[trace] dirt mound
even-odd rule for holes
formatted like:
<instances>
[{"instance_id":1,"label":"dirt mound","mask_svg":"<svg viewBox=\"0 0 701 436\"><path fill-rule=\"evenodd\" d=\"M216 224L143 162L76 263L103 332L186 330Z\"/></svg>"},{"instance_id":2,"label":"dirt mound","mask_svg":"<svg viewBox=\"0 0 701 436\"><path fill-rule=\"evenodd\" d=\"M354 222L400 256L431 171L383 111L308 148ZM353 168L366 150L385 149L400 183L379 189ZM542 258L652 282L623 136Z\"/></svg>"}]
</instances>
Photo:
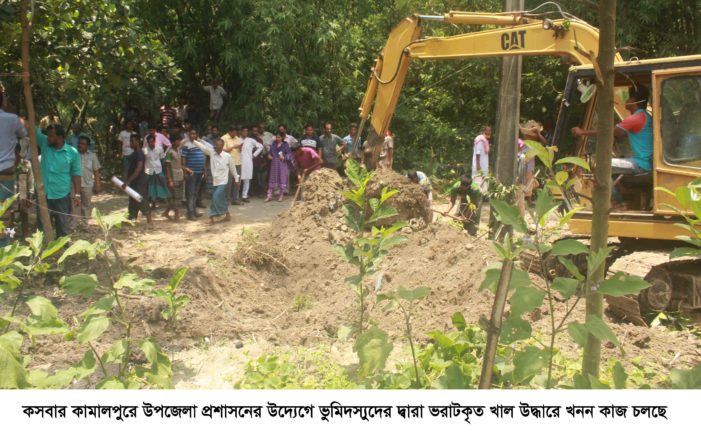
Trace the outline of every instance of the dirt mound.
<instances>
[{"instance_id":1,"label":"dirt mound","mask_svg":"<svg viewBox=\"0 0 701 436\"><path fill-rule=\"evenodd\" d=\"M488 292L477 292L484 267L496 259L487 242L477 240L449 225L439 224L418 230L407 227L403 232L408 240L392 250L382 263L381 273L368 278L366 285L372 290L382 273L382 291L390 291L402 286L406 287L431 286L431 296L425 300L417 303L414 318L415 329L422 332L447 328L452 314L457 311L463 312L472 322L489 313L491 296ZM280 328L270 336L275 343L302 344L315 339L335 340L338 327L355 324L358 314L357 296L345 279L357 272L335 251L333 237L335 230L331 230L328 235L321 234L299 235L295 241L280 235L282 245L292 245L291 253L287 256L289 271L284 277L264 270L259 271L261 282L271 283L282 305L276 313L286 313L278 319ZM368 298L370 320L397 337L402 336L400 313L384 316L381 305L374 305L374 295ZM294 301L302 298L309 302L308 309L294 310Z\"/></svg>"},{"instance_id":2,"label":"dirt mound","mask_svg":"<svg viewBox=\"0 0 701 436\"><path fill-rule=\"evenodd\" d=\"M295 265L296 251L302 247L321 242L328 244L331 231L341 232L349 230L343 226L343 198L341 193L344 188L342 180L336 171L323 168L311 174L304 183L300 197L293 207L277 216L273 222L270 231L262 234L258 242L262 250L267 251L271 246L287 254L286 258L291 260L291 265ZM336 238L348 237L339 233Z\"/></svg>"},{"instance_id":3,"label":"dirt mound","mask_svg":"<svg viewBox=\"0 0 701 436\"><path fill-rule=\"evenodd\" d=\"M321 168L311 174L307 180L303 184L300 203L296 203L295 209L301 209L297 215L311 215L316 214L325 215L338 209L340 205L342 197L341 192L344 188L342 179L336 171L325 168Z\"/></svg>"},{"instance_id":4,"label":"dirt mound","mask_svg":"<svg viewBox=\"0 0 701 436\"><path fill-rule=\"evenodd\" d=\"M178 291L192 297L175 328L161 318L163 302L134 295L123 300L136 323L135 337L154 336L168 352L187 347L199 356L212 343L226 337L244 343L294 346L299 345L313 346L336 342L339 327L354 325L358 318L358 298L344 278L357 273L333 248L350 234L344 223L340 193L342 185L336 173L321 170L311 181L302 200L289 210L287 204L274 202L233 209L234 222L214 229L199 222L169 222L163 219L154 227L126 227L114 234L125 265L140 276L157 278L159 287L165 286L173 272L181 265L190 267ZM487 240L470 237L456 225L439 222L423 228L409 227L401 230L408 240L391 250L381 263L382 291L427 286L431 288L430 296L414 305L412 327L417 342L425 343L430 330L449 330L451 314L461 311L470 324L490 313L493 293L478 291L485 266L495 261L494 251ZM652 328L610 323L611 328L622 343L628 356L641 356L643 365L665 375L671 367L689 367L699 362L700 340L691 331L675 332L660 326ZM41 337L32 358L32 368L53 364L63 367L79 361L85 351L84 345ZM396 349L406 343L402 336L403 321L399 313L384 315L373 294L368 296L369 318L393 337ZM79 317L87 302L70 296L56 297L54 285L36 290L54 301L63 319ZM549 307L545 302L538 312L530 315L535 335L547 334L550 328ZM576 359L581 352L570 340L561 335L556 346L567 356ZM119 328L113 328L93 345L100 352L107 350L120 333ZM92 262L88 265L73 265L71 272L95 272L104 283L99 263ZM239 259L239 247L256 247L247 264ZM602 356L621 358L618 350L609 343L602 350ZM556 303L554 309L558 320L571 309L564 303ZM584 307L581 303L572 314L574 321L584 321ZM109 201L123 209L125 203L122 197L109 197ZM368 278L367 285L373 290L380 273ZM198 374L202 364L212 363L204 358L194 368ZM190 367L176 369L181 375L188 373ZM628 372L640 370L624 363ZM27 314L26 306L22 305L22 316ZM542 279L532 276L535 283Z\"/></svg>"},{"instance_id":5,"label":"dirt mound","mask_svg":"<svg viewBox=\"0 0 701 436\"><path fill-rule=\"evenodd\" d=\"M425 227L429 220L428 199L418 184L412 183L404 176L391 170L385 169L377 171L368 185L367 190L368 194L372 197L380 197L382 190L385 186L388 190L397 189L399 192L389 199L388 204L397 209L398 213L398 217L391 218L391 221L402 220L407 222L420 220L423 222L418 223L418 227ZM387 225L387 222L380 222L379 225Z\"/></svg>"},{"instance_id":6,"label":"dirt mound","mask_svg":"<svg viewBox=\"0 0 701 436\"><path fill-rule=\"evenodd\" d=\"M357 272L336 253L335 245L343 244L355 236L345 223L343 211L343 182L336 172L323 169L312 174L303 187L301 198L292 208L278 215L268 230L261 232L251 252L258 254L268 253L277 259L256 259L260 262L238 262L253 268L248 269L265 288L276 290L267 294L266 303L272 307L265 312L280 314L275 323L277 329L266 339L280 343L303 343L314 338L334 339L338 328L343 325L352 325L356 322L358 306L356 294L344 279ZM378 197L384 187L400 191L388 201L400 214L382 225L403 220L411 224L400 232L408 239L383 259L382 276L383 290L393 290L400 286L408 287L429 286L433 289L431 297L419 303L415 317L419 331L442 329L455 311L466 311L466 318L475 319L489 311L489 294L476 292L481 280L482 270L494 257L488 243L471 237L460 229L444 223L427 226L427 201L422 189L394 171L378 171L368 186L369 196ZM371 296L368 300L371 319L395 335L402 335L399 314L384 317ZM368 287L373 288L380 274L368 278ZM254 298L244 306L261 306L260 299ZM297 301L306 301L308 308L300 309Z\"/></svg>"},{"instance_id":7,"label":"dirt mound","mask_svg":"<svg viewBox=\"0 0 701 436\"><path fill-rule=\"evenodd\" d=\"M323 168L314 172L304 183L300 197L293 207L279 215L274 222L272 231L262 235L258 243L257 251L270 251L265 247L292 254L305 246L323 244L332 249L332 244L343 244L355 236L345 223L343 208L344 199L341 193L346 188L340 176L334 171ZM387 202L398 210L398 215L376 224L388 226L400 220L407 222L410 228L404 229L405 233L425 228L428 216L426 196L418 185L410 183L406 178L390 170L383 170L376 173L368 185L368 196L379 197L383 188L394 189L400 191ZM287 259L294 258L294 255L285 255ZM293 261L288 267L296 266ZM278 227L275 222L281 223Z\"/></svg>"}]
</instances>

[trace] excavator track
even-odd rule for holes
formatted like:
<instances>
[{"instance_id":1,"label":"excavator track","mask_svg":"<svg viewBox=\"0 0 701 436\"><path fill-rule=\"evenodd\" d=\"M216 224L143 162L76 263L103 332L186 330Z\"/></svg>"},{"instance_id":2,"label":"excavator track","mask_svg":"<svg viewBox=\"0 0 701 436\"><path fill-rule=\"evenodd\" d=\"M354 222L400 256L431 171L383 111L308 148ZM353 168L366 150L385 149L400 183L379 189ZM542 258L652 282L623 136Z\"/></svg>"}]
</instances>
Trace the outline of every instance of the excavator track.
<instances>
[{"instance_id":1,"label":"excavator track","mask_svg":"<svg viewBox=\"0 0 701 436\"><path fill-rule=\"evenodd\" d=\"M610 313L620 319L642 325L646 324L660 312L667 312L689 314L701 310L701 259L674 260L668 261L670 250L661 249L628 251L623 243L621 250L624 254L618 257L609 267L609 273L623 272L641 277L651 285L637 296L606 297Z\"/></svg>"},{"instance_id":2,"label":"excavator track","mask_svg":"<svg viewBox=\"0 0 701 436\"><path fill-rule=\"evenodd\" d=\"M668 261L671 248L664 247L651 249L642 245L640 241L625 240L619 244L615 244L611 254L607 260L607 275L622 272L640 277L652 285L637 296L604 297L608 304L608 312L622 321L640 325L647 325L660 312L682 313L688 315L701 311L701 259L681 260ZM569 272L553 258L546 257L545 262L546 274L550 280L558 276L569 276ZM521 257L522 266L529 271L542 276L540 265L532 253L524 253ZM586 267L586 255L580 255L571 259L583 272Z\"/></svg>"}]
</instances>

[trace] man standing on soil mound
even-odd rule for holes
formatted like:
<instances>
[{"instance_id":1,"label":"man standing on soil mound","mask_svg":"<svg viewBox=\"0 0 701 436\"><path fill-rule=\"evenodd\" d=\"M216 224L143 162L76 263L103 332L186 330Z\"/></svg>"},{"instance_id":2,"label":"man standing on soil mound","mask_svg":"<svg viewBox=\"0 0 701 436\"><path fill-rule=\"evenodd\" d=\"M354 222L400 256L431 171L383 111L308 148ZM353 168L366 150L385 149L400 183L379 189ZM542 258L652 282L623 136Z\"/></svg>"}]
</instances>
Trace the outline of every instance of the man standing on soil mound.
<instances>
[{"instance_id":1,"label":"man standing on soil mound","mask_svg":"<svg viewBox=\"0 0 701 436\"><path fill-rule=\"evenodd\" d=\"M472 170L472 180L478 184L483 193L486 192L486 184L483 180L489 175L489 152L490 146L489 142L491 138L492 131L491 126L485 125L481 134L475 137L473 145Z\"/></svg>"}]
</instances>

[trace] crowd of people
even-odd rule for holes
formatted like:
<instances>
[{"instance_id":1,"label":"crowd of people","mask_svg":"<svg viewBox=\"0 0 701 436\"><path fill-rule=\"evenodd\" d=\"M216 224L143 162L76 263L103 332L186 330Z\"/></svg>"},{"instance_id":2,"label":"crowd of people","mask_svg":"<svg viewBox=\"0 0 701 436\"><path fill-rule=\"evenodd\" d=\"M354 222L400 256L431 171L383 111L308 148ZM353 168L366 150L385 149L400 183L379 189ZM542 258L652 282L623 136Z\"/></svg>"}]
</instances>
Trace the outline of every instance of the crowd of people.
<instances>
[{"instance_id":1,"label":"crowd of people","mask_svg":"<svg viewBox=\"0 0 701 436\"><path fill-rule=\"evenodd\" d=\"M210 224L218 217L230 220L229 206L247 204L254 195L263 198L265 202L280 201L290 193L292 184L301 182L313 171L325 167L342 172L345 159L363 159L363 153L354 152L353 148L360 148L356 125L351 125L347 136L343 138L333 132L333 124L324 123L322 136L317 136L312 125L305 125L303 135L298 139L289 134L285 125L279 125L273 134L264 122L247 126L231 124L222 135L216 124L210 124L203 136L189 121L183 122L176 116L149 127L143 138L135 129L132 121L126 121L117 138L122 167L122 189L130 187L145 200L129 197L129 219L136 219L140 211L150 223L153 211L162 203L166 205L162 217L180 219L183 204L185 219L196 220L204 214L197 209L204 208L203 197L208 192L212 198L209 207Z\"/></svg>"},{"instance_id":2,"label":"crowd of people","mask_svg":"<svg viewBox=\"0 0 701 436\"><path fill-rule=\"evenodd\" d=\"M313 171L323 167L343 172L346 159L354 159L363 164L372 156L371 148L359 138L357 125L351 124L345 137L337 136L330 122L323 123L320 136L312 124L305 125L299 138L292 136L285 125L278 125L274 133L269 131L265 122L249 125L229 124L223 134L219 129L222 107L226 92L216 81L202 89L210 93L210 122L202 132L193 124L192 113L185 108L162 105L156 122L137 121L134 117L126 117L109 153L118 155L122 167L117 188L130 189L136 194L129 197L128 216L135 221L141 213L150 224L156 209L162 208L161 217L174 220L196 220L203 216L203 197L210 196L209 223L220 217L224 222L231 219L229 207L248 203L254 195L267 202L283 200L294 184L302 183ZM93 195L102 191L101 165L95 141L75 123L68 134L59 123L48 123L34 132L38 146L44 189L51 221L58 236L68 235L75 226L85 225L91 215ZM18 214L23 236L28 234L28 214L37 208L31 164L26 123L15 114L0 109L0 201L17 193L19 198L10 215ZM481 199L486 190L492 129L485 125L474 140L471 172L453 183L446 192L451 198L449 213L459 197L461 206L458 214L469 233L475 234L479 224ZM535 160L529 150L539 144L547 144L541 123L532 120L520 125L517 180L520 190L519 205L523 214L538 183L534 176ZM388 130L377 157L377 168L392 168L394 141ZM426 194L432 216L432 191L430 179L422 171L410 171L406 177L420 185ZM618 128L635 139L644 134L627 127L625 119ZM575 127L573 134L578 136L594 134ZM646 103L644 90L632 97ZM634 158L627 160L642 167ZM0 93L0 108L4 102ZM641 124L648 122L640 116Z\"/></svg>"},{"instance_id":3,"label":"crowd of people","mask_svg":"<svg viewBox=\"0 0 701 436\"><path fill-rule=\"evenodd\" d=\"M161 105L157 121L149 123L127 116L106 153L118 156L121 172L118 176L117 187L135 194L128 197L128 217L136 221L140 213L150 224L158 208L163 218L196 220L204 215L204 197L211 197L208 207L209 223L232 220L229 207L249 203L255 195L265 202L281 201L292 191L293 185L301 183L314 171L323 167L343 173L346 160L353 159L366 166L373 155L369 145L358 137L358 125L351 124L345 137L336 134L330 122L324 122L319 135L312 124L304 125L302 136L295 138L282 123L272 134L264 122L251 125L229 124L223 133L219 130L222 104L226 91L215 82L203 88L210 93L210 122L202 132L193 124L186 108ZM69 135L59 123L49 123L35 129L48 211L57 236L68 235L75 226L84 226L91 215L93 195L102 192L101 165L95 142L78 124L72 126ZM22 235L28 235L28 214L38 211L31 164L26 123L14 114L0 112L0 134L3 140L2 151L15 150L11 160L4 154L0 156L0 179L4 199L19 192L19 199L14 211L19 213ZM456 184L450 192L453 203L459 195L463 206L480 202L473 194L476 183L469 176ZM377 157L376 168L392 168L394 143L392 134L387 131ZM407 173L409 179L421 185L431 206L432 194L430 179L421 170ZM483 150L488 151L488 141Z\"/></svg>"},{"instance_id":4,"label":"crowd of people","mask_svg":"<svg viewBox=\"0 0 701 436\"><path fill-rule=\"evenodd\" d=\"M132 108L132 114L124 117L121 128L115 130L114 142L100 149L108 155L118 157L120 169L112 180L122 190L128 190L128 214L130 219L137 220L140 214L151 224L156 210L166 219L177 220L181 218L196 220L204 215L204 198L211 198L208 207L209 224L216 219L231 220L229 206L243 205L256 196L266 202L283 200L297 184L301 183L314 171L323 167L342 172L346 159L356 159L362 164L370 155L358 136L357 125L351 124L345 137L336 134L330 122L324 122L319 135L312 124L305 125L301 136L297 138L288 133L286 125L280 125L271 133L264 122L252 125L228 124L224 132L220 132L222 103L227 92L216 82L203 88L210 93L210 123L201 131L192 121L192 112L185 108L162 104L156 122L148 122ZM19 192L19 198L8 217L13 222L18 221L23 237L29 234L29 214L38 214L39 203L36 198L29 143L30 133L36 138L48 212L57 237L67 235L76 227L86 225L91 216L93 195L102 192L103 177L101 161L105 156L99 157L95 141L76 122L67 133L62 125L50 119L29 133L26 121L13 113L0 111L0 199L6 199ZM388 131L378 166L391 167L393 138Z\"/></svg>"}]
</instances>

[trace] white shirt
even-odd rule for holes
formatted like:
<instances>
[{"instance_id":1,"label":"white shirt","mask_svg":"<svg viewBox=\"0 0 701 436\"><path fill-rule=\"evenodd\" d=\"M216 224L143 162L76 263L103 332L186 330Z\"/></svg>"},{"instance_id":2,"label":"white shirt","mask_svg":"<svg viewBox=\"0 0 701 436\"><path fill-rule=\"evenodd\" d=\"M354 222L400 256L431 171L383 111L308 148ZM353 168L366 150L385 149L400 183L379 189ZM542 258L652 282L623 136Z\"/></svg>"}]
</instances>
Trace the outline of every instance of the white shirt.
<instances>
[{"instance_id":1,"label":"white shirt","mask_svg":"<svg viewBox=\"0 0 701 436\"><path fill-rule=\"evenodd\" d=\"M125 131L127 130L123 130L118 134L118 139L122 145L122 152L123 156L127 156L131 155L134 151L131 147L131 136L133 132Z\"/></svg>"},{"instance_id":2,"label":"white shirt","mask_svg":"<svg viewBox=\"0 0 701 436\"><path fill-rule=\"evenodd\" d=\"M269 151L271 146L275 139L275 134L274 136L271 132L265 131L260 135L261 138L266 151Z\"/></svg>"},{"instance_id":3,"label":"white shirt","mask_svg":"<svg viewBox=\"0 0 701 436\"><path fill-rule=\"evenodd\" d=\"M219 110L223 105L223 97L227 95L227 93L220 85L215 88L212 86L205 86L202 88L210 93L210 109L215 110Z\"/></svg>"},{"instance_id":4,"label":"white shirt","mask_svg":"<svg viewBox=\"0 0 701 436\"><path fill-rule=\"evenodd\" d=\"M249 137L242 140L241 159L241 179L245 180L249 180L253 178L253 157L257 156L262 152L264 148L262 144Z\"/></svg>"},{"instance_id":5,"label":"white shirt","mask_svg":"<svg viewBox=\"0 0 701 436\"><path fill-rule=\"evenodd\" d=\"M297 143L298 143L298 140L292 136L286 133L285 140L291 148Z\"/></svg>"},{"instance_id":6,"label":"white shirt","mask_svg":"<svg viewBox=\"0 0 701 436\"><path fill-rule=\"evenodd\" d=\"M217 154L213 146L205 142L195 140L194 145L201 149L204 153L210 157L210 166L212 177L212 182L213 186L217 186L226 185L228 182L228 175L229 173L239 182L239 176L233 163L230 154L223 151L219 154Z\"/></svg>"},{"instance_id":7,"label":"white shirt","mask_svg":"<svg viewBox=\"0 0 701 436\"><path fill-rule=\"evenodd\" d=\"M153 150L147 146L144 150L145 158L145 173L148 175L159 175L162 171L161 159L165 159L165 153L162 147L159 145L155 146Z\"/></svg>"},{"instance_id":8,"label":"white shirt","mask_svg":"<svg viewBox=\"0 0 701 436\"><path fill-rule=\"evenodd\" d=\"M430 180L424 172L420 171L416 171L416 173L418 178L419 184L423 190L427 193L432 191L432 185Z\"/></svg>"},{"instance_id":9,"label":"white shirt","mask_svg":"<svg viewBox=\"0 0 701 436\"><path fill-rule=\"evenodd\" d=\"M489 171L488 148L488 143L486 138L482 135L478 135L475 139L474 143L472 165L472 178L478 175L477 166L477 162L479 159L480 169L480 173L483 175L487 175Z\"/></svg>"}]
</instances>

